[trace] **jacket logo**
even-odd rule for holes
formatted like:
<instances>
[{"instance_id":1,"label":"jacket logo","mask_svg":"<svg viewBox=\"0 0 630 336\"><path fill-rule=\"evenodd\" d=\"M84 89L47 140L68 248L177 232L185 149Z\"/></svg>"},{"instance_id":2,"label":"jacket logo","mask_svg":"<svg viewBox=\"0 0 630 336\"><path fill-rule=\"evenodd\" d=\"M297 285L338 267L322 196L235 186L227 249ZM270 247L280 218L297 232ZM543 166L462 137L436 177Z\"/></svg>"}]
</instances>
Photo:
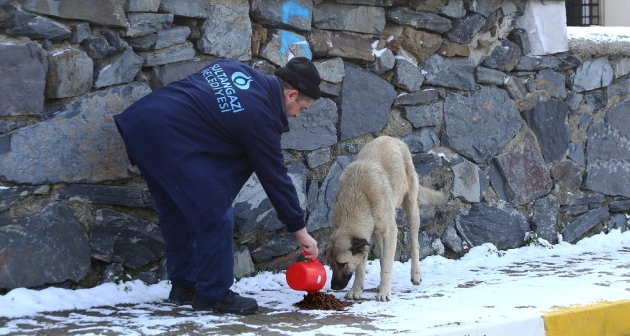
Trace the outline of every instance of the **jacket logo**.
<instances>
[{"instance_id":1,"label":"jacket logo","mask_svg":"<svg viewBox=\"0 0 630 336\"><path fill-rule=\"evenodd\" d=\"M201 71L201 74L212 89L219 109L221 113L229 112L236 113L242 112L246 109L242 105L235 88L243 90L247 90L252 82L251 76L248 76L241 72L234 72L229 78L219 62Z\"/></svg>"},{"instance_id":2,"label":"jacket logo","mask_svg":"<svg viewBox=\"0 0 630 336\"><path fill-rule=\"evenodd\" d=\"M238 88L242 90L248 90L252 81L251 76L249 76L241 72L234 72L231 77L231 79L234 85Z\"/></svg>"}]
</instances>

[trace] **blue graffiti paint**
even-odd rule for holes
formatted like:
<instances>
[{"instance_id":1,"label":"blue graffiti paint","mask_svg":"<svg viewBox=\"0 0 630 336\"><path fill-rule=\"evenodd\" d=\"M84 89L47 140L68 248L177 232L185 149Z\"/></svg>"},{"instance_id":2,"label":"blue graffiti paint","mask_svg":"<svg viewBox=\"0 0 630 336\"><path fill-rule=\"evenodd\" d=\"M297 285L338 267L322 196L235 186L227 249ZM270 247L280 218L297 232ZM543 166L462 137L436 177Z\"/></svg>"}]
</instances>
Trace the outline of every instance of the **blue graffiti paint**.
<instances>
[{"instance_id":1,"label":"blue graffiti paint","mask_svg":"<svg viewBox=\"0 0 630 336\"><path fill-rule=\"evenodd\" d=\"M281 31L280 39L281 43L280 48L280 53L282 57L286 56L288 50L291 45L297 45L302 48L304 53L304 57L309 58L307 59L312 59L312 54L308 45L307 41L304 40L302 36L296 34L288 31Z\"/></svg>"},{"instance_id":2,"label":"blue graffiti paint","mask_svg":"<svg viewBox=\"0 0 630 336\"><path fill-rule=\"evenodd\" d=\"M282 23L288 24L291 17L295 16L299 17L303 17L309 19L311 15L311 12L309 8L302 6L298 4L293 1L288 1L283 4L282 9Z\"/></svg>"},{"instance_id":3,"label":"blue graffiti paint","mask_svg":"<svg viewBox=\"0 0 630 336\"><path fill-rule=\"evenodd\" d=\"M312 59L312 54L308 45L308 44L301 36L288 31L281 31L280 41L281 41L280 51L281 57L285 57L290 46L296 44L302 48L304 53L304 57ZM298 17L305 18L310 20L311 14L311 10L293 1L286 1L282 7L282 23L287 25L292 17Z\"/></svg>"}]
</instances>

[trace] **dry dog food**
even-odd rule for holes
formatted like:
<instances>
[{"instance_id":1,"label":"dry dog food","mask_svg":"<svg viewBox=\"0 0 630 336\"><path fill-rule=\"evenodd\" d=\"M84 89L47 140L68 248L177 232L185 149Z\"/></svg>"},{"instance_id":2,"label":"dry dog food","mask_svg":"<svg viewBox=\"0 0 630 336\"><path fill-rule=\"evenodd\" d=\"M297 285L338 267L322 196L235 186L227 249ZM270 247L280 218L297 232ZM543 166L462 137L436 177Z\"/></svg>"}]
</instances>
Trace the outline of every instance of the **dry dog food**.
<instances>
[{"instance_id":1,"label":"dry dog food","mask_svg":"<svg viewBox=\"0 0 630 336\"><path fill-rule=\"evenodd\" d=\"M327 294L319 292L314 293L316 294L311 295L309 294L305 295L303 300L294 304L297 308L308 310L333 310L342 311L347 307L352 305L352 302L345 301L341 301L331 294Z\"/></svg>"}]
</instances>

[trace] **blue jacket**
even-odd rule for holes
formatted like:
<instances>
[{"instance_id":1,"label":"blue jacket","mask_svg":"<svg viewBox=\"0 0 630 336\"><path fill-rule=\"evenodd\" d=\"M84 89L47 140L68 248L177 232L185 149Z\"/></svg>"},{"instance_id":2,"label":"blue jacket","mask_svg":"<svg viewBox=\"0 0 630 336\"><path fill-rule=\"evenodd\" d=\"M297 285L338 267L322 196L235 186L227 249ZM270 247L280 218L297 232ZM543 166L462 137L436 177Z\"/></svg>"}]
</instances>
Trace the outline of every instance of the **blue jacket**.
<instances>
[{"instance_id":1,"label":"blue jacket","mask_svg":"<svg viewBox=\"0 0 630 336\"><path fill-rule=\"evenodd\" d=\"M240 62L232 60L221 60L213 63L199 72L154 91L133 104L122 113L114 117L124 139L130 159L133 164L136 160L167 192L188 218L193 222L203 218L218 218L229 207L248 178L255 172L280 219L291 233L305 227L304 212L300 205L296 190L287 172L281 147L281 134L289 130L282 91L278 80L273 76L265 75Z\"/></svg>"}]
</instances>

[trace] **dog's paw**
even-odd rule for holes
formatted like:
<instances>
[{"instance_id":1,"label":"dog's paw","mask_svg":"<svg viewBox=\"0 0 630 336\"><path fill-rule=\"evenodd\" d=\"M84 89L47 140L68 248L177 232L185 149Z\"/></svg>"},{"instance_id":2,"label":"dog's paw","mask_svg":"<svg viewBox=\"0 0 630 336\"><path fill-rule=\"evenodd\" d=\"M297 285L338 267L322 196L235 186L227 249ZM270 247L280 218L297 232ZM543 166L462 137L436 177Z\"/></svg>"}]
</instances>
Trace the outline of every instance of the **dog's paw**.
<instances>
[{"instance_id":1,"label":"dog's paw","mask_svg":"<svg viewBox=\"0 0 630 336\"><path fill-rule=\"evenodd\" d=\"M376 298L379 301L385 302L389 302L391 299L391 291L386 291L388 292L383 291L379 291Z\"/></svg>"},{"instance_id":2,"label":"dog's paw","mask_svg":"<svg viewBox=\"0 0 630 336\"><path fill-rule=\"evenodd\" d=\"M357 290L351 290L347 292L345 296L347 299L354 300L358 300L361 298L362 292L363 291Z\"/></svg>"},{"instance_id":3,"label":"dog's paw","mask_svg":"<svg viewBox=\"0 0 630 336\"><path fill-rule=\"evenodd\" d=\"M421 274L417 273L419 274L413 274L411 278L411 281L413 285L419 285L421 282L422 281Z\"/></svg>"},{"instance_id":4,"label":"dog's paw","mask_svg":"<svg viewBox=\"0 0 630 336\"><path fill-rule=\"evenodd\" d=\"M377 300L387 302L391 300L391 286L386 286L380 283L377 289Z\"/></svg>"}]
</instances>

